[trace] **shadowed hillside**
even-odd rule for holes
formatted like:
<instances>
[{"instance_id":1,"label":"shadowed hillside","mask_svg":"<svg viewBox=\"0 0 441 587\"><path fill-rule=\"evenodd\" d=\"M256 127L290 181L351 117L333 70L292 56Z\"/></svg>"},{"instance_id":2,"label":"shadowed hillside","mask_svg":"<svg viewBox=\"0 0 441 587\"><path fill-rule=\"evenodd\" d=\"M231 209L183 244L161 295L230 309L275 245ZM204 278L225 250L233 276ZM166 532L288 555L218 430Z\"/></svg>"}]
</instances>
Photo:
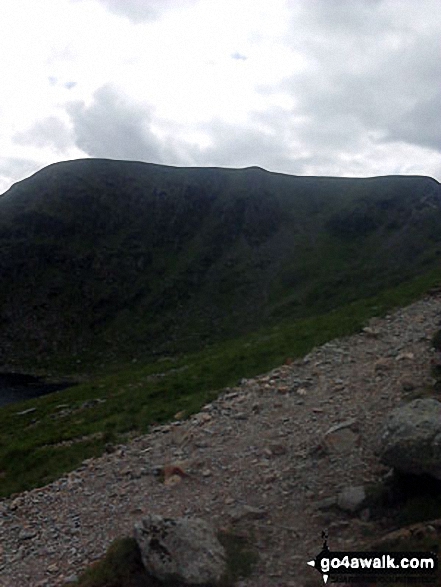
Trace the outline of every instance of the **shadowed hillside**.
<instances>
[{"instance_id":1,"label":"shadowed hillside","mask_svg":"<svg viewBox=\"0 0 441 587\"><path fill-rule=\"evenodd\" d=\"M254 167L240 170L211 168L176 168L136 162L87 159L54 164L18 183L0 197L0 362L9 365L27 364L65 355L92 356L105 363L119 357L136 357L188 351L209 342L239 335L288 319L314 315L419 275L438 265L441 251L441 185L427 177L396 176L365 179L298 177L272 173Z\"/></svg>"}]
</instances>

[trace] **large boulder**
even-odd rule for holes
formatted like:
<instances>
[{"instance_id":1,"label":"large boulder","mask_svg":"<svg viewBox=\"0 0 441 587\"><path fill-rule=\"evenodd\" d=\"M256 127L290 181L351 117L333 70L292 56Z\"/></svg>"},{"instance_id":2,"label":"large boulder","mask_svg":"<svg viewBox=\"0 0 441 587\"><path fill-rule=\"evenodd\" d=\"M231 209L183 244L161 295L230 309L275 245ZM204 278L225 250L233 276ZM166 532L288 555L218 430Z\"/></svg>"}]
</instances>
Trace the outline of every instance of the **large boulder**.
<instances>
[{"instance_id":1,"label":"large boulder","mask_svg":"<svg viewBox=\"0 0 441 587\"><path fill-rule=\"evenodd\" d=\"M416 474L428 474L441 480L441 402L431 398L414 400L403 406L392 411L385 424L380 441L380 457L383 463L389 465L402 472Z\"/></svg>"},{"instance_id":2,"label":"large boulder","mask_svg":"<svg viewBox=\"0 0 441 587\"><path fill-rule=\"evenodd\" d=\"M226 554L223 547L218 540L214 529L202 519L185 517L172 519L166 518L156 515L149 515L136 524L134 528L135 538L140 549L143 563L149 573L161 581L178 582L194 586L201 585L217 586L226 572Z\"/></svg>"}]
</instances>

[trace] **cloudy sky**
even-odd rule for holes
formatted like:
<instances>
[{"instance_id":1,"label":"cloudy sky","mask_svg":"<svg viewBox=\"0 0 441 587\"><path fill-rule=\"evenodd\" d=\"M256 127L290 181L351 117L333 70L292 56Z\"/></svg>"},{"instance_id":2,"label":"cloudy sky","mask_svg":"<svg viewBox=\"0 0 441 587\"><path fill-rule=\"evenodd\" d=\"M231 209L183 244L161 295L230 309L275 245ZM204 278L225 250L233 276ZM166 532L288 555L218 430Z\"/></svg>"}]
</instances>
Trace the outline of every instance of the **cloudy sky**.
<instances>
[{"instance_id":1,"label":"cloudy sky","mask_svg":"<svg viewBox=\"0 0 441 587\"><path fill-rule=\"evenodd\" d=\"M138 160L172 165L241 167L257 165L269 170L304 175L365 176L392 174L422 174L441 179L441 0L6 0L2 0L0 27L0 194L15 182L56 161L88 157Z\"/></svg>"}]
</instances>

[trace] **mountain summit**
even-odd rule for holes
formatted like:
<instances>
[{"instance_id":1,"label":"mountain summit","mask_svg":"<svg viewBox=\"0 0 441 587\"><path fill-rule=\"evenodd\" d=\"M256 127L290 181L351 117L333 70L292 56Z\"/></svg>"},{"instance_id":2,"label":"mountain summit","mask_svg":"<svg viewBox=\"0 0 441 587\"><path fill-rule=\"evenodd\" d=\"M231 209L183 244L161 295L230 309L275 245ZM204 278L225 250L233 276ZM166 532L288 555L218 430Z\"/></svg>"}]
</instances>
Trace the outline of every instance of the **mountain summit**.
<instances>
[{"instance_id":1,"label":"mountain summit","mask_svg":"<svg viewBox=\"0 0 441 587\"><path fill-rule=\"evenodd\" d=\"M37 356L48 357L98 348L104 360L121 353L159 354L199 348L202 344L251 331L284 320L320 313L414 277L438 265L441 251L441 186L432 178L416 176L392 176L362 179L290 176L258 169L178 168L137 162L89 159L55 163L13 186L0 197L0 363L11 364Z\"/></svg>"}]
</instances>

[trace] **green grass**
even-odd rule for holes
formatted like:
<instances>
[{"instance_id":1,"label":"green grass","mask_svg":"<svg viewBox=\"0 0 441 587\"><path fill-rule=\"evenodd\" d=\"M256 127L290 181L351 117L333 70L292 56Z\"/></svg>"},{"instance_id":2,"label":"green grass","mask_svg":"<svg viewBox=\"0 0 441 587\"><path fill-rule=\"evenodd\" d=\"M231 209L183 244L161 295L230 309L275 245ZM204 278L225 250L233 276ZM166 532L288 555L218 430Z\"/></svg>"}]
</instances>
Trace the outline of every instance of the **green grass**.
<instances>
[{"instance_id":1,"label":"green grass","mask_svg":"<svg viewBox=\"0 0 441 587\"><path fill-rule=\"evenodd\" d=\"M215 398L221 389L238 384L241 378L251 377L280 365L288 358L300 357L324 342L356 332L373 316L380 316L394 307L406 305L441 280L441 271L434 271L409 283L387 291L373 298L361 300L319 316L278 325L235 340L212 345L198 352L145 364L122 363L107 374L97 376L77 386L30 401L9 405L0 409L0 496L6 496L45 484L80 465L83 460L102 453L107 443L124 442L128 436L147 433L152 425L168 421L180 410L190 415ZM17 413L33 407L35 411L21 415Z\"/></svg>"}]
</instances>

